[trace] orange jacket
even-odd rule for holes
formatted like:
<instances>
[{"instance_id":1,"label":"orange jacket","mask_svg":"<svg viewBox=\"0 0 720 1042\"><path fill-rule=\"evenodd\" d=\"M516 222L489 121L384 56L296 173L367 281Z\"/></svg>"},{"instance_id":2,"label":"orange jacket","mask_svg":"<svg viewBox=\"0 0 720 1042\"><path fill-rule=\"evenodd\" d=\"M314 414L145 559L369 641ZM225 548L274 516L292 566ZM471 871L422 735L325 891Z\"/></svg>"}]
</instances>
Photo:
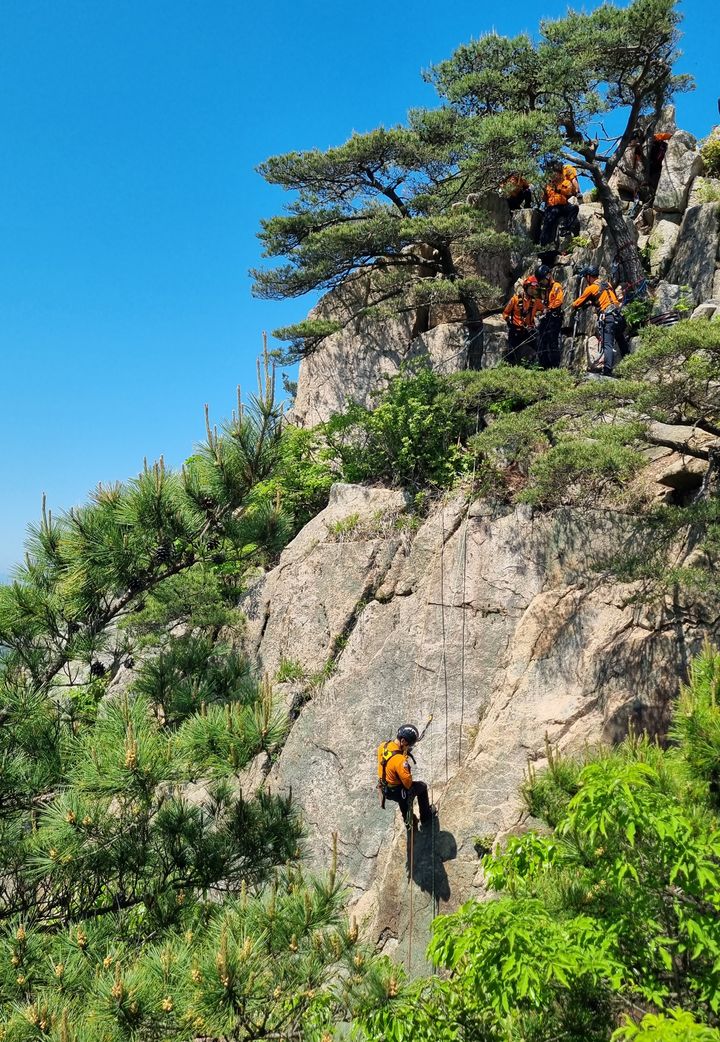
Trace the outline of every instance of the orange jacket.
<instances>
[{"instance_id":1,"label":"orange jacket","mask_svg":"<svg viewBox=\"0 0 720 1042\"><path fill-rule=\"evenodd\" d=\"M508 198L512 198L530 187L529 182L524 178L517 174L512 174L502 182L501 187L504 195Z\"/></svg>"},{"instance_id":2,"label":"orange jacket","mask_svg":"<svg viewBox=\"0 0 720 1042\"><path fill-rule=\"evenodd\" d=\"M525 294L521 298L515 293L510 299L503 311L503 317L510 320L512 325L518 328L525 327L533 328L534 320L543 310L543 301L538 298L532 298Z\"/></svg>"},{"instance_id":3,"label":"orange jacket","mask_svg":"<svg viewBox=\"0 0 720 1042\"><path fill-rule=\"evenodd\" d=\"M578 308L590 302L601 311L599 312L604 312L610 307L619 305L618 297L609 282L603 279L595 278L587 286L581 294L572 304L572 308Z\"/></svg>"},{"instance_id":4,"label":"orange jacket","mask_svg":"<svg viewBox=\"0 0 720 1042\"><path fill-rule=\"evenodd\" d=\"M382 782L383 776L383 765L385 769L385 781L388 786L396 786L401 785L408 790L412 786L413 780L406 752L402 751L398 740L392 740L382 743L378 748L378 777Z\"/></svg>"},{"instance_id":5,"label":"orange jacket","mask_svg":"<svg viewBox=\"0 0 720 1042\"><path fill-rule=\"evenodd\" d=\"M577 176L577 169L570 165L564 165L561 173L557 174L549 181L544 190L544 199L548 206L553 206L566 204L571 196L576 195L576 189L574 183Z\"/></svg>"},{"instance_id":6,"label":"orange jacket","mask_svg":"<svg viewBox=\"0 0 720 1042\"><path fill-rule=\"evenodd\" d=\"M564 299L564 293L561 284L555 281L550 281L546 284L541 286L541 297L544 307L551 312L557 312L561 309Z\"/></svg>"}]
</instances>

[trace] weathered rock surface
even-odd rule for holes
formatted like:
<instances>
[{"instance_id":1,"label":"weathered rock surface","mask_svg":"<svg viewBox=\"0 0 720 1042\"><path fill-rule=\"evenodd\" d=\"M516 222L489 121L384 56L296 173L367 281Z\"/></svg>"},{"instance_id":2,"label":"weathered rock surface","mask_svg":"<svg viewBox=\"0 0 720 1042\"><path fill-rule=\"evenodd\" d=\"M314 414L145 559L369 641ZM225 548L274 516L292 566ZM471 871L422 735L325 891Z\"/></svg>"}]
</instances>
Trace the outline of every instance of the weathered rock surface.
<instances>
[{"instance_id":1,"label":"weathered rock surface","mask_svg":"<svg viewBox=\"0 0 720 1042\"><path fill-rule=\"evenodd\" d=\"M716 298L714 299L706 300L695 308L691 316L692 319L704 319L709 320L715 317L720 311L720 299Z\"/></svg>"},{"instance_id":2,"label":"weathered rock surface","mask_svg":"<svg viewBox=\"0 0 720 1042\"><path fill-rule=\"evenodd\" d=\"M404 499L395 492L339 486L328 509L303 531L247 601L249 649L262 667L272 672L283 657L292 655L308 673L319 672L334 654L334 668L323 686L308 689L285 746L266 783L274 790L292 790L308 822L311 863L327 865L333 832L337 832L341 865L352 887L355 909L369 937L402 954L409 943L406 833L393 806L381 812L374 793L375 747L404 721L432 722L417 755L416 775L430 781L441 812L436 830L417 834L414 853L415 955L421 959L432 914L454 907L482 888L474 837L503 835L517 827L523 816L518 790L528 761L542 764L546 740L572 750L587 741L620 738L631 719L638 728L660 729L688 657L708 633L706 618L700 626L691 605L643 607L636 588L603 578L602 560L640 547L642 536L632 519L604 511L585 513L563 510L540 516L523 507L501 514L479 501L468 510L461 499L437 508L412 539L394 525L372 536L372 519L404 510ZM337 522L357 514L362 519L339 545Z\"/></svg>"},{"instance_id":3,"label":"weathered rock surface","mask_svg":"<svg viewBox=\"0 0 720 1042\"><path fill-rule=\"evenodd\" d=\"M376 392L385 387L388 378L397 374L403 363L415 358L425 358L440 371L449 372L466 368L467 355L465 325L445 323L415 337L410 317L382 321L363 320L327 338L319 349L301 360L297 394L293 409L293 421L303 426L312 426L327 421L331 415L343 410L351 400L369 406Z\"/></svg>"},{"instance_id":4,"label":"weathered rock surface","mask_svg":"<svg viewBox=\"0 0 720 1042\"><path fill-rule=\"evenodd\" d=\"M686 207L692 179L703 171L703 162L694 137L685 131L680 130L674 133L669 141L655 195L654 202L654 209L665 212L682 213Z\"/></svg>"},{"instance_id":5,"label":"weathered rock surface","mask_svg":"<svg viewBox=\"0 0 720 1042\"><path fill-rule=\"evenodd\" d=\"M507 325L502 315L487 316L483 321L482 340L482 368L493 368L500 364L503 360L507 350Z\"/></svg>"},{"instance_id":6,"label":"weathered rock surface","mask_svg":"<svg viewBox=\"0 0 720 1042\"><path fill-rule=\"evenodd\" d=\"M665 281L661 281L657 285L653 302L653 314L657 315L661 314L665 314L673 310L683 297L684 293L683 288L679 285Z\"/></svg>"},{"instance_id":7,"label":"weathered rock surface","mask_svg":"<svg viewBox=\"0 0 720 1042\"><path fill-rule=\"evenodd\" d=\"M689 286L689 293L695 303L708 299L712 292L713 282L720 235L720 202L689 208L685 213L678 238L674 257L667 276L669 282Z\"/></svg>"},{"instance_id":8,"label":"weathered rock surface","mask_svg":"<svg viewBox=\"0 0 720 1042\"><path fill-rule=\"evenodd\" d=\"M652 274L662 277L666 274L672 260L680 231L681 216L668 214L655 221L648 238L648 243L650 250L650 269Z\"/></svg>"},{"instance_id":9,"label":"weathered rock surface","mask_svg":"<svg viewBox=\"0 0 720 1042\"><path fill-rule=\"evenodd\" d=\"M402 540L401 534L395 527L396 520L408 507L402 492L335 484L332 489L328 507L309 522L283 552L277 567L255 584L241 603L247 618L246 647L261 669L273 678L283 660L291 660L308 674L318 673L326 664L336 639L340 638L353 620L357 605L380 585Z\"/></svg>"}]
</instances>

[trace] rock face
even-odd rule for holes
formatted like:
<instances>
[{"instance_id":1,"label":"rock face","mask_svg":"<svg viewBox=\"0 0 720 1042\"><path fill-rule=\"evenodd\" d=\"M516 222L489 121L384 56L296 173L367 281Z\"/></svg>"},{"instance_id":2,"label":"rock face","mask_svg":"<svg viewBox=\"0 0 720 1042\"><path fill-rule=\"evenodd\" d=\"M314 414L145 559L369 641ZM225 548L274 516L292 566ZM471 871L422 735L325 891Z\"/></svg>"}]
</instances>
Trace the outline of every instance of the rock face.
<instances>
[{"instance_id":1,"label":"rock face","mask_svg":"<svg viewBox=\"0 0 720 1042\"><path fill-rule=\"evenodd\" d=\"M703 166L702 157L696 147L696 140L692 135L684 131L677 131L669 141L667 150L663 163L654 200L654 209L664 212L682 213L687 205L688 196L693 178L702 172Z\"/></svg>"},{"instance_id":2,"label":"rock face","mask_svg":"<svg viewBox=\"0 0 720 1042\"><path fill-rule=\"evenodd\" d=\"M652 274L662 277L666 274L672 260L680 231L680 217L676 215L663 215L660 219L656 220L650 233L648 240L650 259L650 269Z\"/></svg>"},{"instance_id":3,"label":"rock face","mask_svg":"<svg viewBox=\"0 0 720 1042\"><path fill-rule=\"evenodd\" d=\"M293 409L293 420L301 426L312 426L327 421L331 415L343 410L351 400L370 406L374 395L384 387L388 378L397 374L404 363L417 358L426 358L435 369L445 372L465 369L467 360L467 337L465 327L459 323L439 325L413 338L411 318L402 318L381 323L365 320L327 338L320 349L301 360L297 394Z\"/></svg>"},{"instance_id":4,"label":"rock face","mask_svg":"<svg viewBox=\"0 0 720 1042\"><path fill-rule=\"evenodd\" d=\"M720 239L720 202L690 207L684 215L678 238L674 259L668 273L668 281L680 285L687 285L695 303L708 299L712 293L715 265Z\"/></svg>"},{"instance_id":5,"label":"rock face","mask_svg":"<svg viewBox=\"0 0 720 1042\"><path fill-rule=\"evenodd\" d=\"M528 762L542 766L547 741L571 750L588 741L619 738L632 720L638 729L660 730L689 656L709 631L693 605L642 607L635 588L603 577L602 560L641 546L642 534L630 518L602 511L583 513L564 510L536 516L527 507L499 513L485 504L456 500L437 508L412 539L399 521L406 504L396 492L339 486L327 511L309 524L246 601L249 649L261 667L272 672L290 652L308 674L324 672L326 682L309 684L296 703L297 719L267 783L275 791L292 790L309 824L308 850L314 865L327 865L334 832L338 835L341 866L352 889L354 909L370 938L404 958L410 945L421 960L431 918L482 891L476 837L499 837L519 827L523 818L519 789ZM376 746L405 721L423 725L433 717L417 755L416 777L425 777L441 810L436 829L418 833L414 845L414 933L409 937L406 832L393 805L380 810L374 788Z\"/></svg>"}]
</instances>

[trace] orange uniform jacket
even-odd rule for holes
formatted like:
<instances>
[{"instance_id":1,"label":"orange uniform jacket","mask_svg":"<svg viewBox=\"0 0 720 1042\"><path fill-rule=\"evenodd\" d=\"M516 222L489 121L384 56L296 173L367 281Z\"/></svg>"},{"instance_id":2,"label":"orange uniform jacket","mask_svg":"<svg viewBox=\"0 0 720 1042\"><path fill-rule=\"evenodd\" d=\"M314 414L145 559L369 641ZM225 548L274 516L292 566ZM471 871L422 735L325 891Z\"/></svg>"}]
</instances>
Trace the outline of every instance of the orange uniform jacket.
<instances>
[{"instance_id":1,"label":"orange uniform jacket","mask_svg":"<svg viewBox=\"0 0 720 1042\"><path fill-rule=\"evenodd\" d=\"M545 307L548 311L556 313L561 309L564 298L564 293L561 284L553 280L547 287L542 287L542 300Z\"/></svg>"},{"instance_id":2,"label":"orange uniform jacket","mask_svg":"<svg viewBox=\"0 0 720 1042\"><path fill-rule=\"evenodd\" d=\"M530 187L529 182L524 178L517 174L513 174L506 178L501 187L508 198L514 197Z\"/></svg>"},{"instance_id":3,"label":"orange uniform jacket","mask_svg":"<svg viewBox=\"0 0 720 1042\"><path fill-rule=\"evenodd\" d=\"M401 785L408 790L412 786L413 780L406 753L401 751L400 744L396 739L381 744L378 748L378 777L381 781L383 777L383 761L385 765L385 779L388 786L396 786Z\"/></svg>"},{"instance_id":4,"label":"orange uniform jacket","mask_svg":"<svg viewBox=\"0 0 720 1042\"><path fill-rule=\"evenodd\" d=\"M568 202L569 198L575 194L573 186L573 181L577 176L577 170L570 165L565 165L561 174L556 175L545 187L544 192L544 199L548 206L562 205Z\"/></svg>"},{"instance_id":5,"label":"orange uniform jacket","mask_svg":"<svg viewBox=\"0 0 720 1042\"><path fill-rule=\"evenodd\" d=\"M506 320L510 319L512 325L518 328L525 327L533 328L534 320L543 310L543 302L538 298L531 298L525 294L521 299L515 293L503 310L503 316Z\"/></svg>"},{"instance_id":6,"label":"orange uniform jacket","mask_svg":"<svg viewBox=\"0 0 720 1042\"><path fill-rule=\"evenodd\" d=\"M602 312L613 306L619 306L619 300L612 287L607 281L597 279L587 285L583 292L572 304L572 308L578 308L588 303L592 303L596 307Z\"/></svg>"}]
</instances>

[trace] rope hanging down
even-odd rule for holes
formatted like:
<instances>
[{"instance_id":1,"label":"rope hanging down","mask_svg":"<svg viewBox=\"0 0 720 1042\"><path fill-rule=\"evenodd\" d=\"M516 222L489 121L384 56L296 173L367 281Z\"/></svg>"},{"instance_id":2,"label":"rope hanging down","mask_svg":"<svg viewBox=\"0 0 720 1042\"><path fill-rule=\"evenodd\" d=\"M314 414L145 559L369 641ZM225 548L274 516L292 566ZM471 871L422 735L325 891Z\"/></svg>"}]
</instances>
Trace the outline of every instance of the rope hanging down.
<instances>
[{"instance_id":1,"label":"rope hanging down","mask_svg":"<svg viewBox=\"0 0 720 1042\"><path fill-rule=\"evenodd\" d=\"M440 521L440 546L434 555L428 575L433 576L435 569L435 564L439 562L440 610L440 623L441 641L440 660L435 675L434 691L428 719L420 737L430 730L430 752L431 774L429 783L430 801L434 803L435 746L434 738L437 700L442 676L445 707L444 734L445 783L449 781L449 685L447 653L447 631L445 609L445 544L446 540L445 509L443 503ZM476 471L474 466L470 495L461 524L463 531L458 547L454 579L451 588L454 603L455 593L460 587L460 573L462 577L461 597L459 606L461 611L461 642L460 669L461 715L458 739L458 764L460 763L465 699L465 653L466 635L465 602L467 567L467 540L469 516ZM411 969L414 928L414 831L411 826L409 841L409 891L408 956L408 973ZM435 828L431 829L431 905L433 918L436 913L435 870ZM426 602L421 637L423 647L425 643L429 610L433 602L430 595ZM416 697L420 666L419 655L416 659L411 701ZM476 426L480 423L478 411Z\"/></svg>"}]
</instances>

